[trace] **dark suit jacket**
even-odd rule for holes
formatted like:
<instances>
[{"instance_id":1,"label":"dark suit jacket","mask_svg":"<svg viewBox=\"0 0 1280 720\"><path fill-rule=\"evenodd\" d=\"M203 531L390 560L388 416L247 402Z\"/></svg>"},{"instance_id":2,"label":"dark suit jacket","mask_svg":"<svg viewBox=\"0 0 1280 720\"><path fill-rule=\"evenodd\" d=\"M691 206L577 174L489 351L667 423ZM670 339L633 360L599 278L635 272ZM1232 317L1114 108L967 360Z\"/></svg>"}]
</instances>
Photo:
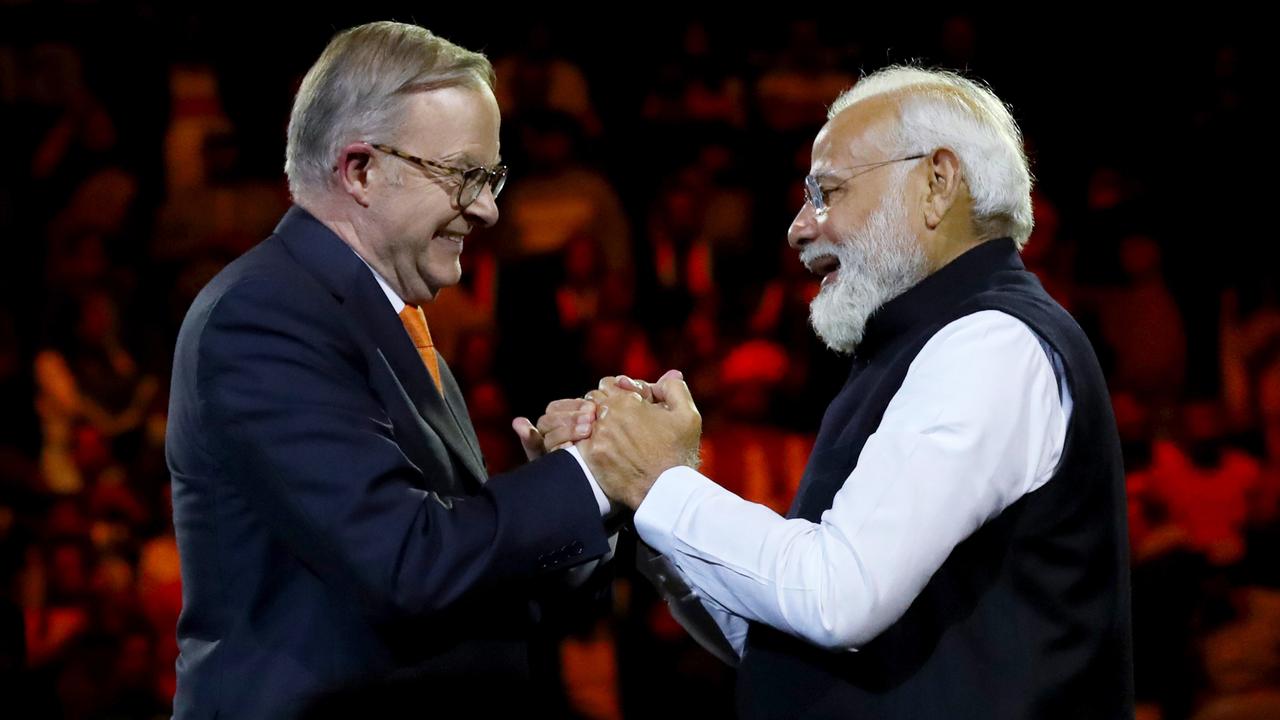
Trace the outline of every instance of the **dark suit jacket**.
<instances>
[{"instance_id":1,"label":"dark suit jacket","mask_svg":"<svg viewBox=\"0 0 1280 720\"><path fill-rule=\"evenodd\" d=\"M516 697L527 678L531 594L539 576L602 556L608 546L595 498L575 459L558 451L511 473L488 479L462 396L448 366L441 362L444 397L440 397L399 319L367 266L337 236L297 206L288 212L271 237L227 267L198 295L183 324L175 350L167 450L172 479L174 519L184 582L184 605L178 627L176 718L270 718L295 716L306 707L334 709L328 698L385 715L392 700L417 705L417 714L472 687L489 687L489 696Z\"/></svg>"}]
</instances>

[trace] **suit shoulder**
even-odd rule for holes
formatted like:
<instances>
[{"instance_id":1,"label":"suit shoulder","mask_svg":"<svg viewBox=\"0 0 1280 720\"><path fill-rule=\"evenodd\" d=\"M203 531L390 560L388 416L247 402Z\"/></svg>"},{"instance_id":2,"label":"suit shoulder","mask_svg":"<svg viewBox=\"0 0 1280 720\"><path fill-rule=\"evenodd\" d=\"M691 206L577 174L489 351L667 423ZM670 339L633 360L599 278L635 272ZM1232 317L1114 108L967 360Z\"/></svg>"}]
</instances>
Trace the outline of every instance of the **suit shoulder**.
<instances>
[{"instance_id":1,"label":"suit shoulder","mask_svg":"<svg viewBox=\"0 0 1280 720\"><path fill-rule=\"evenodd\" d=\"M199 293L187 312L177 338L174 361L175 370L186 364L196 365L197 356L203 352L217 352L224 339L244 333L260 335L265 331L318 341L322 337L328 338L327 343L343 347L348 344L340 326L340 302L291 256L277 236L272 236L224 268Z\"/></svg>"},{"instance_id":2,"label":"suit shoulder","mask_svg":"<svg viewBox=\"0 0 1280 720\"><path fill-rule=\"evenodd\" d=\"M185 332L189 326L203 327L214 313L232 312L245 306L269 312L273 309L285 309L319 320L332 316L331 310L338 304L335 298L291 256L278 236L272 236L226 266L199 292L188 311L182 327Z\"/></svg>"}]
</instances>

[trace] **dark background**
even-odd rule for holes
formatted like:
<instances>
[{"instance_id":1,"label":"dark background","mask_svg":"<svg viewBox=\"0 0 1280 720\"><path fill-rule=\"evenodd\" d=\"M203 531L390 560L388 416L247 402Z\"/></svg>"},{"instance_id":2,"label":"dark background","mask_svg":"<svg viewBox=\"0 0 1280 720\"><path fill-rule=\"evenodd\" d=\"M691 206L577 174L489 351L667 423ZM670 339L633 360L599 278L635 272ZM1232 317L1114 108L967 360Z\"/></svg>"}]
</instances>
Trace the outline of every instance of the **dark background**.
<instances>
[{"instance_id":1,"label":"dark background","mask_svg":"<svg viewBox=\"0 0 1280 720\"><path fill-rule=\"evenodd\" d=\"M1273 717L1280 678L1280 575L1275 571L1280 463L1280 339L1271 144L1261 108L1273 90L1263 19L1197 10L1195 16L1045 15L842 10L825 6L815 19L767 9L684 15L669 9L594 6L538 15L463 4L447 10L416 3L363 3L359 12L306 6L0 1L0 232L6 243L0 279L0 705L25 717L161 717L168 711L180 584L169 516L163 442L168 373L176 330L192 297L216 270L269 233L288 201L282 170L285 128L295 86L335 31L377 18L416 22L495 61L504 113L503 154L512 171L498 228L468 240L464 283L429 309L433 335L462 383L493 472L520 461L508 421L619 372L651 378L670 366L684 370L705 417L707 474L746 496L784 511L826 402L843 380L845 363L813 340L805 309L815 285L784 244L814 135L835 92L888 63L916 62L963 71L988 82L1021 122L1036 178L1036 231L1023 257L1092 336L1107 373L1124 439L1130 491L1137 685L1144 718ZM543 662L561 667L563 712L588 717L649 717L662 697L683 693L704 715L726 714L733 677L684 637L648 589L621 566L609 601L557 624Z\"/></svg>"}]
</instances>

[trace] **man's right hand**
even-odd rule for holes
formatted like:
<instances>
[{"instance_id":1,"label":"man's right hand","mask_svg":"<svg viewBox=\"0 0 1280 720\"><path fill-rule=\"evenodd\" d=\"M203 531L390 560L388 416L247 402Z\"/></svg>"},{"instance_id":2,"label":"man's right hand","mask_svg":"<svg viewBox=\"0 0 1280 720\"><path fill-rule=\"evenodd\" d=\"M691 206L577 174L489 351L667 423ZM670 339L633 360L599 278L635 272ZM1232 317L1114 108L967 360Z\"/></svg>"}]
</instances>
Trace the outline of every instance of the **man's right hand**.
<instances>
[{"instance_id":1,"label":"man's right hand","mask_svg":"<svg viewBox=\"0 0 1280 720\"><path fill-rule=\"evenodd\" d=\"M528 459L533 460L548 452L564 448L590 435L595 418L596 405L589 400L581 399L564 399L551 402L535 427L526 417L518 417L513 420L512 427L519 437Z\"/></svg>"}]
</instances>

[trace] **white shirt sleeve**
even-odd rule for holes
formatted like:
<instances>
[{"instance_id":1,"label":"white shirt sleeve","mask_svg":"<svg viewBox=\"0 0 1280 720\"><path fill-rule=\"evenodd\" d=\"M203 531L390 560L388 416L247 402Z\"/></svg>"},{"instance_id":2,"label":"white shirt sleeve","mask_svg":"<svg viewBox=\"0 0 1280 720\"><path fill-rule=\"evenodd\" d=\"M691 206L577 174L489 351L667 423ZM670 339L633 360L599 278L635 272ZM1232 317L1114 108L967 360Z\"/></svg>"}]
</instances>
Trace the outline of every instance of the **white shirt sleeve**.
<instances>
[{"instance_id":1,"label":"white shirt sleeve","mask_svg":"<svg viewBox=\"0 0 1280 720\"><path fill-rule=\"evenodd\" d=\"M602 517L608 516L612 508L611 502L602 490L582 455L576 446L569 446L566 450L578 463L586 477L596 499Z\"/></svg>"},{"instance_id":2,"label":"white shirt sleeve","mask_svg":"<svg viewBox=\"0 0 1280 720\"><path fill-rule=\"evenodd\" d=\"M617 540L617 532L608 537L609 550L604 556L566 570L566 582L569 587L575 588L580 587L601 567L613 559L616 550ZM581 454L576 447L571 446L566 450L578 463L587 479L595 497L602 517L606 517L612 509L610 501L599 486Z\"/></svg>"},{"instance_id":3,"label":"white shirt sleeve","mask_svg":"<svg viewBox=\"0 0 1280 720\"><path fill-rule=\"evenodd\" d=\"M741 616L730 611L709 598L703 597L699 599L739 658L743 658L749 626L747 620Z\"/></svg>"},{"instance_id":4,"label":"white shirt sleeve","mask_svg":"<svg viewBox=\"0 0 1280 720\"><path fill-rule=\"evenodd\" d=\"M706 599L741 619L762 622L828 649L855 649L874 638L902 615L957 544L1025 494L1036 490L1054 474L1061 455L1067 426L1059 385L1040 340L1023 322L998 311L982 311L951 322L928 341L913 362L875 432L868 439L853 470L818 523L782 517L762 505L747 502L686 466L670 469L659 478L636 513L634 523L641 537L658 551L669 556Z\"/></svg>"}]
</instances>

